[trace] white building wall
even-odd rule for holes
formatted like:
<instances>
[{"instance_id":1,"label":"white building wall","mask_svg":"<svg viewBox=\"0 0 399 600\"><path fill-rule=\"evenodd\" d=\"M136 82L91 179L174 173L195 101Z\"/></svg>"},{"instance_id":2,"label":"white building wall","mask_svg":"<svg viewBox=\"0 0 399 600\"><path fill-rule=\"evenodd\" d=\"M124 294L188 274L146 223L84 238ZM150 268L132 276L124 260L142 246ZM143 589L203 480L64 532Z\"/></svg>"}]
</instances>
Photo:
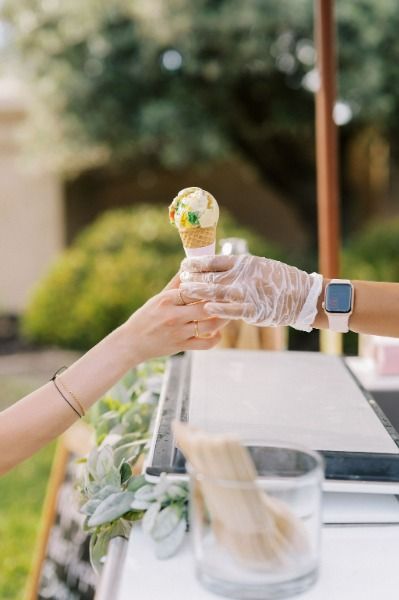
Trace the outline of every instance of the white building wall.
<instances>
[{"instance_id":1,"label":"white building wall","mask_svg":"<svg viewBox=\"0 0 399 600\"><path fill-rule=\"evenodd\" d=\"M0 81L0 313L20 313L24 308L32 289L64 246L62 185L56 175L45 172L38 167L34 170L23 161L17 133L20 125L26 115L20 88L13 81Z\"/></svg>"}]
</instances>

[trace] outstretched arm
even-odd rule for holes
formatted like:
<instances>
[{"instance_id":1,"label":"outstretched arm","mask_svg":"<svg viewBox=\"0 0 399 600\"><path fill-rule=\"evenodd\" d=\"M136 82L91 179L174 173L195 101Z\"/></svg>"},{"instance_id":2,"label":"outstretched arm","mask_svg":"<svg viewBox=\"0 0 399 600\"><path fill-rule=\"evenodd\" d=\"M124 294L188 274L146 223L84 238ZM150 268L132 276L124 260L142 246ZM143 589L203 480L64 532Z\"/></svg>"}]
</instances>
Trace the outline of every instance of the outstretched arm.
<instances>
[{"instance_id":1,"label":"outstretched arm","mask_svg":"<svg viewBox=\"0 0 399 600\"><path fill-rule=\"evenodd\" d=\"M62 392L79 413L81 411L76 401L86 410L131 368L148 359L191 349L206 349L215 345L220 337L219 330L226 322L217 318L211 318L205 313L203 303L182 305L182 298L177 289L170 289L151 299L122 325L106 337L65 371L57 377L56 381ZM31 455L70 426L78 417L59 392L51 381L0 413L0 475ZM203 337L196 337L198 330ZM197 330L194 321L199 321Z\"/></svg>"},{"instance_id":2,"label":"outstretched arm","mask_svg":"<svg viewBox=\"0 0 399 600\"><path fill-rule=\"evenodd\" d=\"M356 280L351 280L354 287L354 309L349 321L349 330L360 333L394 337L399 337L399 283L372 282ZM322 307L325 287L330 280L324 278L323 285L323 292L318 299L317 314L313 326L319 329L324 329L328 328L327 318Z\"/></svg>"},{"instance_id":3,"label":"outstretched arm","mask_svg":"<svg viewBox=\"0 0 399 600\"><path fill-rule=\"evenodd\" d=\"M329 281L317 273L309 274L296 268L274 260L252 256L218 256L213 258L209 257L185 259L182 264L182 290L192 297L206 301L205 310L211 315L216 315L221 318L242 319L249 323L267 326L290 325L308 332L313 326L320 329L328 328L328 322L322 306L325 287ZM361 281L352 281L354 288L354 309L349 321L349 327L353 332L399 337L399 283L385 283Z\"/></svg>"}]
</instances>

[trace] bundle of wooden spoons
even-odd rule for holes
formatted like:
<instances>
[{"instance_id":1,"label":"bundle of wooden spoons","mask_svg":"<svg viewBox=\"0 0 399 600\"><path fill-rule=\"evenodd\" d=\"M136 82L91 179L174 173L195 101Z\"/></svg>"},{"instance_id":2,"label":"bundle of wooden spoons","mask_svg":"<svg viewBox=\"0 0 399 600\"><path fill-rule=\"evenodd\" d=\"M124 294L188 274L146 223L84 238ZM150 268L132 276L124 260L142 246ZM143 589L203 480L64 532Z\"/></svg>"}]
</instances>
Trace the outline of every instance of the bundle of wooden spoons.
<instances>
[{"instance_id":1,"label":"bundle of wooden spoons","mask_svg":"<svg viewBox=\"0 0 399 600\"><path fill-rule=\"evenodd\" d=\"M270 495L257 485L258 474L248 450L238 440L226 435L213 435L200 431L180 422L175 421L173 427L176 443L196 473L200 493L208 510L212 529L216 538L235 558L246 566L254 568L280 568L298 560L308 550L308 541L303 523L282 501Z\"/></svg>"}]
</instances>

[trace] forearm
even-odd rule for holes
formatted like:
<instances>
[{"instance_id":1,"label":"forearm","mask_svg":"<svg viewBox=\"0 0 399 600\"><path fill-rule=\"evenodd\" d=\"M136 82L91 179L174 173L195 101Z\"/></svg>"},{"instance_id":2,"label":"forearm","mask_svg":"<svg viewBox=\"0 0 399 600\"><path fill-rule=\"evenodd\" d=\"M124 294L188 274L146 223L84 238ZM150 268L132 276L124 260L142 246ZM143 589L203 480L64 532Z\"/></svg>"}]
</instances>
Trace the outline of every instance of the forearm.
<instances>
[{"instance_id":1,"label":"forearm","mask_svg":"<svg viewBox=\"0 0 399 600\"><path fill-rule=\"evenodd\" d=\"M213 347L220 339L219 331L225 324L224 319L210 318L203 303L186 303L176 287L178 281L176 277L165 290L148 301L121 326L105 338L70 367L56 378L57 385L68 400L79 409L81 404L85 411L131 368L149 359L188 350L203 350ZM63 398L52 381L0 413L0 475L29 456L68 428L79 416ZM194 325L201 321L201 336Z\"/></svg>"},{"instance_id":2,"label":"forearm","mask_svg":"<svg viewBox=\"0 0 399 600\"><path fill-rule=\"evenodd\" d=\"M354 305L353 312L349 321L349 326L350 330L359 333L371 334L394 337L399 337L399 283L388 283L361 281L351 280L354 287ZM328 324L327 318L322 307L322 303L324 298L324 290L329 280L325 279L323 283L323 290L318 301L318 313L313 326L319 329L328 329Z\"/></svg>"},{"instance_id":3,"label":"forearm","mask_svg":"<svg viewBox=\"0 0 399 600\"><path fill-rule=\"evenodd\" d=\"M318 297L321 275L307 273L280 262L260 257L240 255L242 256L224 256L188 258L183 261L181 271L182 291L191 298L205 301L208 314L228 319L242 319L248 323L263 326L273 326L290 325L306 331L312 326L321 329L328 329L328 320L323 309L324 291L329 280L324 278L322 291ZM387 283L360 281L352 281L354 288L354 308L349 320L349 329L358 333L373 334L385 336L399 337L399 283ZM315 305L318 314L314 320Z\"/></svg>"},{"instance_id":4,"label":"forearm","mask_svg":"<svg viewBox=\"0 0 399 600\"><path fill-rule=\"evenodd\" d=\"M79 418L58 392L53 382L49 382L0 414L0 475L35 452L64 431ZM110 334L78 360L61 375L61 380L65 385L79 400L86 410L113 385L130 368L141 362L140 356L132 351L131 347L134 342L128 328L125 324ZM73 399L62 389L67 398L74 404Z\"/></svg>"}]
</instances>

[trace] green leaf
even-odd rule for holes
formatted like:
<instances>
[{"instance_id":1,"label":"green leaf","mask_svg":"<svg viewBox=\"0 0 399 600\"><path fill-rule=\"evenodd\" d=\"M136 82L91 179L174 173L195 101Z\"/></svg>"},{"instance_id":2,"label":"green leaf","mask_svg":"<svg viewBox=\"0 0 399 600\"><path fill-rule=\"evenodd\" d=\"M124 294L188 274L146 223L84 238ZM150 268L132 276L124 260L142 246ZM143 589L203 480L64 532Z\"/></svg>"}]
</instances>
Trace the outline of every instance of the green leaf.
<instances>
[{"instance_id":1,"label":"green leaf","mask_svg":"<svg viewBox=\"0 0 399 600\"><path fill-rule=\"evenodd\" d=\"M143 433L147 433L149 422L149 416L153 413L149 409L148 405L141 405L140 407L133 405L123 416L121 421L124 427L129 431L142 431Z\"/></svg>"},{"instance_id":2,"label":"green leaf","mask_svg":"<svg viewBox=\"0 0 399 600\"><path fill-rule=\"evenodd\" d=\"M87 480L86 483L86 496L90 498L95 496L100 492L103 487L101 483L94 481Z\"/></svg>"},{"instance_id":3,"label":"green leaf","mask_svg":"<svg viewBox=\"0 0 399 600\"><path fill-rule=\"evenodd\" d=\"M101 502L106 498L112 494L119 493L122 491L120 486L116 487L117 486L107 485L98 490L96 494L83 505L80 510L83 514L92 515Z\"/></svg>"},{"instance_id":4,"label":"green leaf","mask_svg":"<svg viewBox=\"0 0 399 600\"><path fill-rule=\"evenodd\" d=\"M128 484L127 489L132 492L135 492L143 486L147 484L147 482L144 475L139 475L141 476L136 476L131 479Z\"/></svg>"},{"instance_id":5,"label":"green leaf","mask_svg":"<svg viewBox=\"0 0 399 600\"><path fill-rule=\"evenodd\" d=\"M132 510L124 514L123 519L131 522L138 521L142 519L146 511L142 510Z\"/></svg>"},{"instance_id":6,"label":"green leaf","mask_svg":"<svg viewBox=\"0 0 399 600\"><path fill-rule=\"evenodd\" d=\"M149 507L144 516L142 522L143 531L148 534L151 533L155 525L157 517L161 509L161 505L159 502L155 502Z\"/></svg>"},{"instance_id":7,"label":"green leaf","mask_svg":"<svg viewBox=\"0 0 399 600\"><path fill-rule=\"evenodd\" d=\"M105 478L114 468L113 452L111 446L105 445L99 452L97 458L95 472L95 477L100 480Z\"/></svg>"},{"instance_id":8,"label":"green leaf","mask_svg":"<svg viewBox=\"0 0 399 600\"><path fill-rule=\"evenodd\" d=\"M175 506L168 506L161 510L157 516L154 524L152 528L151 536L155 541L159 541L169 536L178 524L181 519L182 511Z\"/></svg>"},{"instance_id":9,"label":"green leaf","mask_svg":"<svg viewBox=\"0 0 399 600\"><path fill-rule=\"evenodd\" d=\"M121 537L128 538L131 530L131 523L125 519L125 515L123 518L119 519L111 524L110 529L111 537Z\"/></svg>"},{"instance_id":10,"label":"green leaf","mask_svg":"<svg viewBox=\"0 0 399 600\"><path fill-rule=\"evenodd\" d=\"M113 410L102 415L95 424L96 433L98 438L105 435L105 436L116 428L120 423L121 418L119 414Z\"/></svg>"},{"instance_id":11,"label":"green leaf","mask_svg":"<svg viewBox=\"0 0 399 600\"><path fill-rule=\"evenodd\" d=\"M132 471L130 465L126 463L122 463L121 468L120 466L121 483L123 484L128 481L132 474Z\"/></svg>"},{"instance_id":12,"label":"green leaf","mask_svg":"<svg viewBox=\"0 0 399 600\"><path fill-rule=\"evenodd\" d=\"M90 560L94 570L98 575L101 572L105 557L106 557L110 540L115 537L121 537L128 538L131 528L131 523L123 519L119 519L110 525L99 527L91 536L89 548Z\"/></svg>"},{"instance_id":13,"label":"green leaf","mask_svg":"<svg viewBox=\"0 0 399 600\"><path fill-rule=\"evenodd\" d=\"M151 501L142 500L138 499L134 499L132 503L131 504L131 508L135 511L145 511L150 508L150 507L152 503Z\"/></svg>"},{"instance_id":14,"label":"green leaf","mask_svg":"<svg viewBox=\"0 0 399 600\"><path fill-rule=\"evenodd\" d=\"M168 490L172 484L167 478L165 473L162 473L160 478L156 485L154 487L154 497L158 499L160 499L164 496L165 496Z\"/></svg>"},{"instance_id":15,"label":"green leaf","mask_svg":"<svg viewBox=\"0 0 399 600\"><path fill-rule=\"evenodd\" d=\"M106 556L109 542L111 538L110 532L107 530L101 531L101 529L98 533L94 533L91 537L89 547L90 562L94 570L97 574L100 574L103 566L103 560Z\"/></svg>"},{"instance_id":16,"label":"green leaf","mask_svg":"<svg viewBox=\"0 0 399 600\"><path fill-rule=\"evenodd\" d=\"M168 536L157 542L155 548L155 553L158 559L166 559L174 555L184 540L187 525L185 519L180 519L177 525L171 532Z\"/></svg>"},{"instance_id":17,"label":"green leaf","mask_svg":"<svg viewBox=\"0 0 399 600\"><path fill-rule=\"evenodd\" d=\"M102 501L88 521L88 525L91 527L97 527L100 525L113 521L117 519L130 510L135 495L131 492L120 492L111 495Z\"/></svg>"},{"instance_id":18,"label":"green leaf","mask_svg":"<svg viewBox=\"0 0 399 600\"><path fill-rule=\"evenodd\" d=\"M87 464L87 471L90 476L94 479L96 479L97 474L96 472L96 468L98 456L99 453L98 448L93 448L89 454Z\"/></svg>"},{"instance_id":19,"label":"green leaf","mask_svg":"<svg viewBox=\"0 0 399 600\"><path fill-rule=\"evenodd\" d=\"M140 500L142 500L146 502L150 502L155 501L156 497L154 493L155 486L154 485L147 482L136 491L135 495L135 499Z\"/></svg>"},{"instance_id":20,"label":"green leaf","mask_svg":"<svg viewBox=\"0 0 399 600\"><path fill-rule=\"evenodd\" d=\"M86 503L81 506L80 511L82 513L89 516L93 515L95 511L101 502L101 500L96 498L89 499Z\"/></svg>"},{"instance_id":21,"label":"green leaf","mask_svg":"<svg viewBox=\"0 0 399 600\"><path fill-rule=\"evenodd\" d=\"M145 446L145 442L132 442L123 446L120 446L115 450L114 457L115 462L117 465L122 463L122 461L128 462L132 465L134 464L142 453Z\"/></svg>"}]
</instances>

